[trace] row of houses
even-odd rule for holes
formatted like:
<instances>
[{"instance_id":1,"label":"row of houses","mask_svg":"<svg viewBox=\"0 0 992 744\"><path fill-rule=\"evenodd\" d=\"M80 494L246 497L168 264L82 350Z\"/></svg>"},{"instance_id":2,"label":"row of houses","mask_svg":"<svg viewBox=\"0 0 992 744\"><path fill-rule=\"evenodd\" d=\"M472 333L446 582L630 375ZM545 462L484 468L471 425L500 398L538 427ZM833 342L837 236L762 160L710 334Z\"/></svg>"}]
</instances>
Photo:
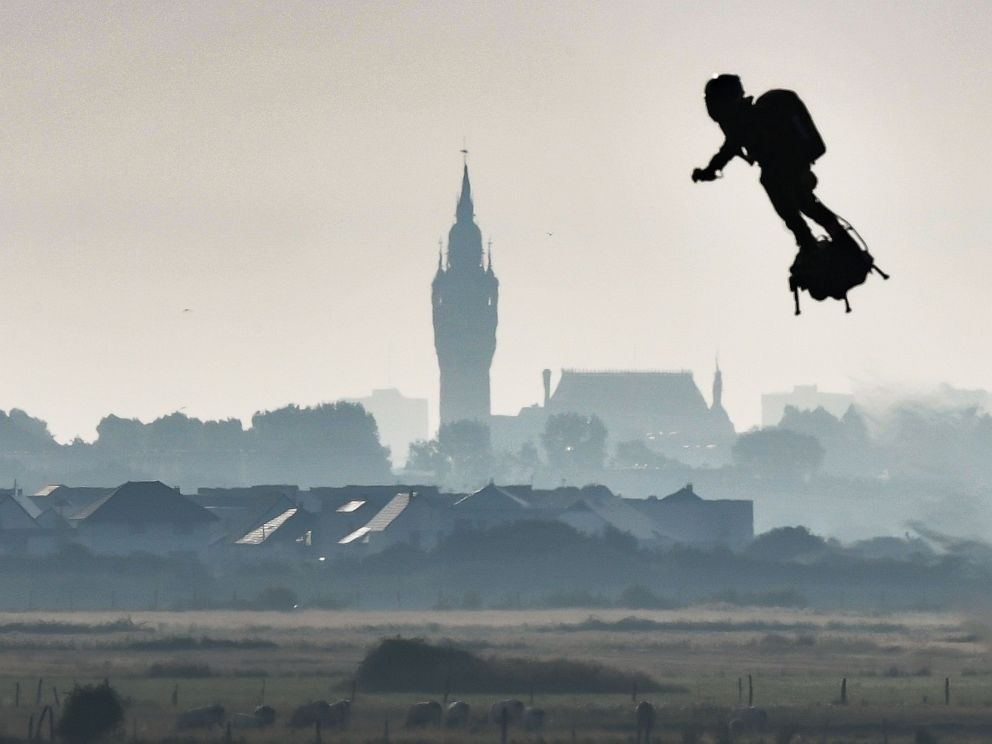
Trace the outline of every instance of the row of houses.
<instances>
[{"instance_id":1,"label":"row of houses","mask_svg":"<svg viewBox=\"0 0 992 744\"><path fill-rule=\"evenodd\" d=\"M121 555L141 552L162 555L190 554L213 560L333 560L364 557L401 543L429 550L452 531L487 528L522 521L559 521L589 535L613 529L631 536L643 547L660 548L675 545L741 547L753 538L753 505L749 500L705 500L694 492L691 484L663 498L631 499L619 496L602 486L535 489L530 486L490 484L473 493L445 493L432 486L400 485L353 486L303 489L287 485L199 489L196 494L185 494L158 481L129 482L112 489L51 485L30 496L15 489L0 490L0 553L42 555L76 543L95 553Z\"/></svg>"}]
</instances>

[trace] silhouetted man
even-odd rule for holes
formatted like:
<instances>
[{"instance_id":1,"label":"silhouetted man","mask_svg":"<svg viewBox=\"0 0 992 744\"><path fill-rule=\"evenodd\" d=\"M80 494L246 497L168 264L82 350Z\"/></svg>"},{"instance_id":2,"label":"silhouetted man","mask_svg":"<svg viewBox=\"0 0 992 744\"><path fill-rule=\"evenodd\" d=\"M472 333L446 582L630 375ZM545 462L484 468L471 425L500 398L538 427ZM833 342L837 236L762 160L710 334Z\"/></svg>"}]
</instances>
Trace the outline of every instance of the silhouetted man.
<instances>
[{"instance_id":1,"label":"silhouetted man","mask_svg":"<svg viewBox=\"0 0 992 744\"><path fill-rule=\"evenodd\" d=\"M762 170L760 180L776 211L794 235L801 253L816 246L816 240L802 214L808 216L825 229L836 246L857 247L834 213L813 194L818 181L810 169L814 161L825 152L825 147L805 106L793 91L771 90L755 100L745 94L740 77L724 73L708 81L705 88L705 101L708 114L720 127L727 139L705 168L693 170L692 181L713 181L734 156L740 156L750 164L757 162Z\"/></svg>"}]
</instances>

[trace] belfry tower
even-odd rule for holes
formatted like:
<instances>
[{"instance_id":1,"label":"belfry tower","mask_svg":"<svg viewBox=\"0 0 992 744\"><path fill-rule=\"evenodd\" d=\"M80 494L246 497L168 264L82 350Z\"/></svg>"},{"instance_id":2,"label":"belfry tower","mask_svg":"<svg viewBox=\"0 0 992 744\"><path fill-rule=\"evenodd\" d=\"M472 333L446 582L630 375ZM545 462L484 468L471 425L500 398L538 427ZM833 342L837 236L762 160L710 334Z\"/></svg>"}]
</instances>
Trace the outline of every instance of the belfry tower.
<instances>
[{"instance_id":1,"label":"belfry tower","mask_svg":"<svg viewBox=\"0 0 992 744\"><path fill-rule=\"evenodd\" d=\"M484 265L481 231L475 223L467 163L464 167L460 196L456 208L456 221L449 231L447 255L439 252L437 273L432 283L432 295L434 338L440 373L440 420L442 425L464 419L488 422L490 414L490 368L496 344L498 281L493 273L491 249Z\"/></svg>"}]
</instances>

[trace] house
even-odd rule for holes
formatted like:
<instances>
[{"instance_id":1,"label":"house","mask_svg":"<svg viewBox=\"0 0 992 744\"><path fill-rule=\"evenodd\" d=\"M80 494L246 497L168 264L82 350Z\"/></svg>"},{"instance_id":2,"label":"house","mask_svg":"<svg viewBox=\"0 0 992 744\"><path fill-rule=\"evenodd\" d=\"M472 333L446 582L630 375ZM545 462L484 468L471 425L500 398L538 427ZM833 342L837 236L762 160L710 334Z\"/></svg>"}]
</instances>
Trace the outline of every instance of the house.
<instances>
[{"instance_id":1,"label":"house","mask_svg":"<svg viewBox=\"0 0 992 744\"><path fill-rule=\"evenodd\" d=\"M724 546L733 549L741 548L753 539L753 502L749 500L705 500L695 493L691 482L678 491L660 499L653 496L646 499L625 499L627 503L652 520L661 534L677 543L702 547Z\"/></svg>"},{"instance_id":2,"label":"house","mask_svg":"<svg viewBox=\"0 0 992 744\"><path fill-rule=\"evenodd\" d=\"M301 495L301 506L318 515L319 524L315 537L319 556L329 557L342 553L341 540L367 524L400 492L415 493L434 499L443 499L436 486L396 485L352 486L341 487L316 487Z\"/></svg>"},{"instance_id":3,"label":"house","mask_svg":"<svg viewBox=\"0 0 992 744\"><path fill-rule=\"evenodd\" d=\"M398 491L364 524L340 538L330 552L339 555L362 556L378 552L397 544L405 544L428 551L436 546L442 537L452 531L453 526L451 501L449 497L433 493L422 493L415 491Z\"/></svg>"},{"instance_id":4,"label":"house","mask_svg":"<svg viewBox=\"0 0 992 744\"><path fill-rule=\"evenodd\" d=\"M127 482L104 496L75 511L63 511L62 515L75 527L77 542L95 553L124 555L139 552L167 555L204 553L211 540L211 529L218 518L186 496L158 481Z\"/></svg>"},{"instance_id":5,"label":"house","mask_svg":"<svg viewBox=\"0 0 992 744\"><path fill-rule=\"evenodd\" d=\"M54 551L56 544L56 535L54 530L44 528L37 520L42 511L28 499L24 498L19 492L4 489L4 493L0 493L0 553L8 555L38 555Z\"/></svg>"},{"instance_id":6,"label":"house","mask_svg":"<svg viewBox=\"0 0 992 744\"><path fill-rule=\"evenodd\" d=\"M234 540L231 545L237 552L235 557L253 559L294 558L306 558L313 552L314 532L319 524L317 516L299 506L289 506L278 513L270 514Z\"/></svg>"},{"instance_id":7,"label":"house","mask_svg":"<svg viewBox=\"0 0 992 744\"><path fill-rule=\"evenodd\" d=\"M477 491L456 499L452 506L454 528L459 529L471 528L484 529L503 523L534 519L529 502L523 497L514 493L514 487L500 487L492 483Z\"/></svg>"}]
</instances>

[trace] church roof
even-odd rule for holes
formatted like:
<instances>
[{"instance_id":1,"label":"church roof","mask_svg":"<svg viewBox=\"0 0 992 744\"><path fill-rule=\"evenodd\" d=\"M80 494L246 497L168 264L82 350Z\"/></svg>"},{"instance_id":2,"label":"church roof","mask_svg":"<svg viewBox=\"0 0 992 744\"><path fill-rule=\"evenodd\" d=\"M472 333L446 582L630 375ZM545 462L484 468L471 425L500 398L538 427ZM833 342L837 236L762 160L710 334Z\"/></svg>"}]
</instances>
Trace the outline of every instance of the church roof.
<instances>
[{"instance_id":1,"label":"church roof","mask_svg":"<svg viewBox=\"0 0 992 744\"><path fill-rule=\"evenodd\" d=\"M603 420L612 436L662 436L685 432L710 425L709 409L689 371L664 372L660 371L588 371L565 369L547 407L550 413L570 412L588 415L595 414Z\"/></svg>"}]
</instances>

